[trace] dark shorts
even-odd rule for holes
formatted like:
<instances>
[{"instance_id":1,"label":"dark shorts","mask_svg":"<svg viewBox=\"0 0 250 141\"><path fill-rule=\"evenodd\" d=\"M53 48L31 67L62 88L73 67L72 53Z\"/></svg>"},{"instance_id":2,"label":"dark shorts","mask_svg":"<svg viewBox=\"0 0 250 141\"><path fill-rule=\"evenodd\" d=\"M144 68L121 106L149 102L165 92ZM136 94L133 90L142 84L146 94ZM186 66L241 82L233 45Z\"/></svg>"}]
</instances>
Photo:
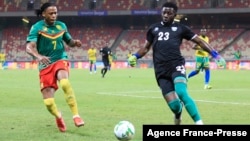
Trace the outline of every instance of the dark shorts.
<instances>
[{"instance_id":1,"label":"dark shorts","mask_svg":"<svg viewBox=\"0 0 250 141\"><path fill-rule=\"evenodd\" d=\"M110 63L109 64L109 59L104 59L102 60L103 62L104 67L109 67Z\"/></svg>"},{"instance_id":2,"label":"dark shorts","mask_svg":"<svg viewBox=\"0 0 250 141\"><path fill-rule=\"evenodd\" d=\"M157 65L155 68L155 74L158 85L161 89L163 95L164 95L172 91L175 91L174 84L174 79L177 77L182 77L186 78L186 74L185 63L181 63L183 62L179 63L174 64L176 65L170 64L172 65L168 64Z\"/></svg>"}]
</instances>

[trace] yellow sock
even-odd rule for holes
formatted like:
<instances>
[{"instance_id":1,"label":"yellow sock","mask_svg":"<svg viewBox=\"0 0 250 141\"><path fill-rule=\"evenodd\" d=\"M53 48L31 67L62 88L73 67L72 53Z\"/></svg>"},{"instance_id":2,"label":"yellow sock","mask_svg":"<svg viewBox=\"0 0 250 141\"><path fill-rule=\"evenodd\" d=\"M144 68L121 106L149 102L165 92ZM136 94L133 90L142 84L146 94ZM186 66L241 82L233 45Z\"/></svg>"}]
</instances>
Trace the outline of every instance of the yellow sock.
<instances>
[{"instance_id":1,"label":"yellow sock","mask_svg":"<svg viewBox=\"0 0 250 141\"><path fill-rule=\"evenodd\" d=\"M74 92L68 79L61 79L59 83L62 88L64 92L64 95L65 99L71 110L73 115L78 115L78 109L76 100Z\"/></svg>"},{"instance_id":2,"label":"yellow sock","mask_svg":"<svg viewBox=\"0 0 250 141\"><path fill-rule=\"evenodd\" d=\"M61 116L59 111L58 110L54 100L54 98L47 98L49 99L44 99L44 104L46 105L47 109L50 113L56 117L60 117Z\"/></svg>"}]
</instances>

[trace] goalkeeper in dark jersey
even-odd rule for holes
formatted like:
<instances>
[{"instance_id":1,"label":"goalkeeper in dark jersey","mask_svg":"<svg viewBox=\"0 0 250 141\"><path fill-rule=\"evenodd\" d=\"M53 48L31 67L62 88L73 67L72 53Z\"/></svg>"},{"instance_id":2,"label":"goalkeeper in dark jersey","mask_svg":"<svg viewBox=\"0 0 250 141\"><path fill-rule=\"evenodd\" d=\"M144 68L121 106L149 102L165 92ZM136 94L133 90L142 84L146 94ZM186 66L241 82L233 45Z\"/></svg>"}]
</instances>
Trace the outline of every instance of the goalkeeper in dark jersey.
<instances>
[{"instance_id":1,"label":"goalkeeper in dark jersey","mask_svg":"<svg viewBox=\"0 0 250 141\"><path fill-rule=\"evenodd\" d=\"M183 105L191 118L195 124L203 124L203 122L195 102L191 97L187 89L187 84L185 64L185 60L181 53L180 46L183 39L190 40L197 44L215 58L221 64L225 63L220 55L207 43L200 38L194 33L192 32L190 28L182 24L175 22L174 19L177 14L178 8L176 4L171 2L167 2L162 5L161 11L162 21L151 25L148 30L146 36L146 42L144 47L140 48L136 53L129 57L130 65L135 66L137 60L147 54L152 47L153 53L153 61L155 73L156 80L158 85L161 89L162 94L169 107L174 114L174 122L176 125L181 123L181 116Z\"/></svg>"},{"instance_id":2,"label":"goalkeeper in dark jersey","mask_svg":"<svg viewBox=\"0 0 250 141\"><path fill-rule=\"evenodd\" d=\"M58 13L57 8L54 4L50 3L44 3L39 10L36 10L37 16L41 17L42 15L43 19L35 23L31 28L28 36L27 37L26 52L36 58L39 63L39 68L40 88L43 98L44 103L50 113L55 117L57 126L61 132L66 132L66 126L62 117L61 113L58 109L54 99L54 95L58 87L57 81L64 92L65 99L72 113L75 126L79 127L84 125L84 122L79 115L78 110L77 103L73 89L69 81L69 63L67 53L66 54L64 43L71 47L81 47L82 44L80 40L73 39L69 33L66 24L60 21L57 21L57 17Z\"/></svg>"}]
</instances>

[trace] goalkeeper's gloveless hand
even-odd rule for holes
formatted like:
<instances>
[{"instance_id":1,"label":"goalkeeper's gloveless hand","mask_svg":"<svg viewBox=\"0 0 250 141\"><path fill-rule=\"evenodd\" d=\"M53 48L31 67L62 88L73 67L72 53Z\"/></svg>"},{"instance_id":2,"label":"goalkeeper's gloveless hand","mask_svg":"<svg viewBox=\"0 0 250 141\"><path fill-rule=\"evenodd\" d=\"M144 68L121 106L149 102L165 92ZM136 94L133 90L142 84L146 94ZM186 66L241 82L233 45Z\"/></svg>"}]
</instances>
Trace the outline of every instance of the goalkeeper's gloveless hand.
<instances>
[{"instance_id":1,"label":"goalkeeper's gloveless hand","mask_svg":"<svg viewBox=\"0 0 250 141\"><path fill-rule=\"evenodd\" d=\"M131 67L135 67L137 63L137 57L135 55L131 55L128 59L129 64Z\"/></svg>"}]
</instances>

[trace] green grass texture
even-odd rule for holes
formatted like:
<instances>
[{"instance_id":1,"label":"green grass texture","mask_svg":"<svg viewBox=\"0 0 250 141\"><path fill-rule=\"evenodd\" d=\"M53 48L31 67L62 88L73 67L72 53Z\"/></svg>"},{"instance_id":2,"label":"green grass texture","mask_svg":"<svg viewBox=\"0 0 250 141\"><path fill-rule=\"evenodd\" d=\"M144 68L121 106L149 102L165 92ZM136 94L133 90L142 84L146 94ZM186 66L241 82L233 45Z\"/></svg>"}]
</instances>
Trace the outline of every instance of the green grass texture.
<instances>
[{"instance_id":1,"label":"green grass texture","mask_svg":"<svg viewBox=\"0 0 250 141\"><path fill-rule=\"evenodd\" d=\"M142 141L142 128L144 124L169 125L173 125L173 115L164 100L155 79L153 69L127 68L129 69L112 69L106 73L105 79L101 77L100 69L98 69L96 74L90 74L88 69L71 69L69 78L76 95L80 114L86 123L84 127L79 128L75 127L72 119L72 115L68 106L65 101L62 90L59 88L55 95L55 99L57 106L62 113L67 126L67 131L64 133L59 132L56 126L54 117L48 112L43 103L42 96L40 92L38 70L0 70L0 140L3 141L117 141L114 135L114 128L115 124L122 120L129 120L135 127L135 134L133 141ZM201 115L204 124L218 125L229 124L250 124L250 82L249 71L245 70L236 71L232 70L211 70L211 81L212 89L208 90L204 90L204 72L188 80L188 90L191 97L195 100ZM182 118L182 124L194 124L184 108ZM187 69L187 74L191 71Z\"/></svg>"}]
</instances>

